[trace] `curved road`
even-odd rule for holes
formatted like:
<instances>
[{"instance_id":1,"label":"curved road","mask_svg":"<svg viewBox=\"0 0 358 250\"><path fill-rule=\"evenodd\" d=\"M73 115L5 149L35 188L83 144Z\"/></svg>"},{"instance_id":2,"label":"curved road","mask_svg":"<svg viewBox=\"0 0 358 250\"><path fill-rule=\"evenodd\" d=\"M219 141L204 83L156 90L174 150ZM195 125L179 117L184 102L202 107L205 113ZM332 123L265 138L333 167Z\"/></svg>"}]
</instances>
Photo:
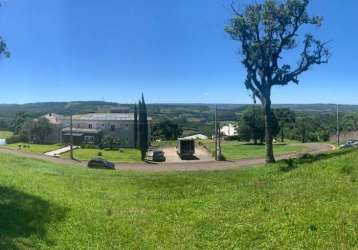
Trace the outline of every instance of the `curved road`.
<instances>
[{"instance_id":1,"label":"curved road","mask_svg":"<svg viewBox=\"0 0 358 250\"><path fill-rule=\"evenodd\" d=\"M148 171L152 172L167 171L187 171L210 170L223 170L250 167L265 164L265 158L258 158L244 159L236 161L223 161L219 162L211 160L207 161L189 161L170 163L120 163L116 164L116 170L141 171ZM44 160L60 164L80 166L85 167L88 163L85 161L76 161L67 159L45 156L45 155L29 153L0 147L0 153L6 153L28 158ZM327 152L334 150L334 147L328 144L312 143L305 144L306 148L303 152L297 153L289 153L276 156L276 160L279 160L293 158L297 158L307 153L314 155Z\"/></svg>"}]
</instances>

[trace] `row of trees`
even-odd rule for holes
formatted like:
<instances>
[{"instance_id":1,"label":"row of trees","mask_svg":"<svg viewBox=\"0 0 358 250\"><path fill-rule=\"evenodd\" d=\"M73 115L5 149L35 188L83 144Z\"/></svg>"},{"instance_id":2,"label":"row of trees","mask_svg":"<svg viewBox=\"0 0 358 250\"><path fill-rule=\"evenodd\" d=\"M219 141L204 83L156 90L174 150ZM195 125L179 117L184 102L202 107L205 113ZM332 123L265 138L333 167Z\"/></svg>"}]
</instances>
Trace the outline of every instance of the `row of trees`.
<instances>
[{"instance_id":1,"label":"row of trees","mask_svg":"<svg viewBox=\"0 0 358 250\"><path fill-rule=\"evenodd\" d=\"M287 109L274 109L271 115L272 131L272 136L283 142L285 138L296 140L303 142L329 141L331 135L336 134L336 113L304 112L297 112ZM264 114L263 109L257 106L255 107L250 107L243 112L239 122L239 139L248 141L251 140L255 143L262 143L264 140L265 131L264 124ZM358 113L346 113L341 115L340 120L340 131L358 131Z\"/></svg>"},{"instance_id":2,"label":"row of trees","mask_svg":"<svg viewBox=\"0 0 358 250\"><path fill-rule=\"evenodd\" d=\"M31 115L22 112L17 114L14 120L12 127L15 135L11 138L7 139L9 143L22 142L28 142L40 144L45 144L47 139L50 135L53 130L53 125L49 123L49 121L45 118L41 118L35 119L31 117Z\"/></svg>"},{"instance_id":3,"label":"row of trees","mask_svg":"<svg viewBox=\"0 0 358 250\"><path fill-rule=\"evenodd\" d=\"M175 140L181 136L183 132L183 131L182 127L178 124L170 120L165 120L154 124L152 130L152 135L154 139L165 140Z\"/></svg>"},{"instance_id":4,"label":"row of trees","mask_svg":"<svg viewBox=\"0 0 358 250\"><path fill-rule=\"evenodd\" d=\"M255 106L257 107L251 107L244 111L240 120L239 125L239 139L248 141L253 140L254 144L257 144L258 142L263 143L265 136L265 118L263 110L261 107ZM288 109L275 109L271 115L271 126L272 136L276 138L279 133L281 142L284 142L285 128L291 129L294 125L296 116L294 112Z\"/></svg>"}]
</instances>

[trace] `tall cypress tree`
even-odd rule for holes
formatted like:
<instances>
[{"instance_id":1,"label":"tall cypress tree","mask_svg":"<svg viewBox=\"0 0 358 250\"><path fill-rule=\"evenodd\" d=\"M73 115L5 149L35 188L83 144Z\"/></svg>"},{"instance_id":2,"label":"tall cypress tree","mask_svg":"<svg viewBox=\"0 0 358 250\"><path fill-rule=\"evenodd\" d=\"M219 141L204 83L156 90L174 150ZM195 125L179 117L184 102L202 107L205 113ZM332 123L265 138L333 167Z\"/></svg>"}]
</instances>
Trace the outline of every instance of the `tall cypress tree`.
<instances>
[{"instance_id":1,"label":"tall cypress tree","mask_svg":"<svg viewBox=\"0 0 358 250\"><path fill-rule=\"evenodd\" d=\"M139 144L141 152L141 157L143 161L145 159L148 148L148 128L147 111L145 102L143 93L138 105L139 105Z\"/></svg>"},{"instance_id":2,"label":"tall cypress tree","mask_svg":"<svg viewBox=\"0 0 358 250\"><path fill-rule=\"evenodd\" d=\"M134 132L134 147L137 148L138 146L138 113L137 106L135 103L134 108L134 122L133 126Z\"/></svg>"}]
</instances>

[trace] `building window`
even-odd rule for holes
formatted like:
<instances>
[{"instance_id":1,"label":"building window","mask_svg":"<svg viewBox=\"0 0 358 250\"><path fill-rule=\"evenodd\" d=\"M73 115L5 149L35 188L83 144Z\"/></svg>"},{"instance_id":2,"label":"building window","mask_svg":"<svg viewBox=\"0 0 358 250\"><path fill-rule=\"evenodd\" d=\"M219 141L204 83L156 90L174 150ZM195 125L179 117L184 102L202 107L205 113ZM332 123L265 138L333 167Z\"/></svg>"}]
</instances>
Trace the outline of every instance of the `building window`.
<instances>
[{"instance_id":1,"label":"building window","mask_svg":"<svg viewBox=\"0 0 358 250\"><path fill-rule=\"evenodd\" d=\"M77 128L80 128L80 124L77 124Z\"/></svg>"},{"instance_id":2,"label":"building window","mask_svg":"<svg viewBox=\"0 0 358 250\"><path fill-rule=\"evenodd\" d=\"M88 128L91 129L92 129L92 124L88 124Z\"/></svg>"},{"instance_id":3,"label":"building window","mask_svg":"<svg viewBox=\"0 0 358 250\"><path fill-rule=\"evenodd\" d=\"M111 125L110 129L111 131L115 131L115 125Z\"/></svg>"},{"instance_id":4,"label":"building window","mask_svg":"<svg viewBox=\"0 0 358 250\"><path fill-rule=\"evenodd\" d=\"M95 136L86 136L84 137L85 143L90 144L94 144L95 140Z\"/></svg>"}]
</instances>

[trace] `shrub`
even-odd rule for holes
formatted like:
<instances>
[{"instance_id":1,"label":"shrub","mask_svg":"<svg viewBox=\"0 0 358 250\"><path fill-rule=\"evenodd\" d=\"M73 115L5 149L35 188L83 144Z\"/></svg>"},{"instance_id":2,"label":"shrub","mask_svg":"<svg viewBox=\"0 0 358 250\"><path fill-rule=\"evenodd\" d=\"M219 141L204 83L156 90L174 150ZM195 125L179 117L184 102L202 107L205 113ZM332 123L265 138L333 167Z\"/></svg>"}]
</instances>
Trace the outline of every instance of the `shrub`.
<instances>
[{"instance_id":1,"label":"shrub","mask_svg":"<svg viewBox=\"0 0 358 250\"><path fill-rule=\"evenodd\" d=\"M6 139L6 143L10 144L22 142L22 137L18 135L14 135L10 137L11 138Z\"/></svg>"},{"instance_id":2,"label":"shrub","mask_svg":"<svg viewBox=\"0 0 358 250\"><path fill-rule=\"evenodd\" d=\"M97 156L101 157L102 156L102 152L100 150L97 154Z\"/></svg>"},{"instance_id":3,"label":"shrub","mask_svg":"<svg viewBox=\"0 0 358 250\"><path fill-rule=\"evenodd\" d=\"M233 136L229 136L225 137L225 140L230 141L238 141L239 140L239 136L237 135Z\"/></svg>"}]
</instances>

